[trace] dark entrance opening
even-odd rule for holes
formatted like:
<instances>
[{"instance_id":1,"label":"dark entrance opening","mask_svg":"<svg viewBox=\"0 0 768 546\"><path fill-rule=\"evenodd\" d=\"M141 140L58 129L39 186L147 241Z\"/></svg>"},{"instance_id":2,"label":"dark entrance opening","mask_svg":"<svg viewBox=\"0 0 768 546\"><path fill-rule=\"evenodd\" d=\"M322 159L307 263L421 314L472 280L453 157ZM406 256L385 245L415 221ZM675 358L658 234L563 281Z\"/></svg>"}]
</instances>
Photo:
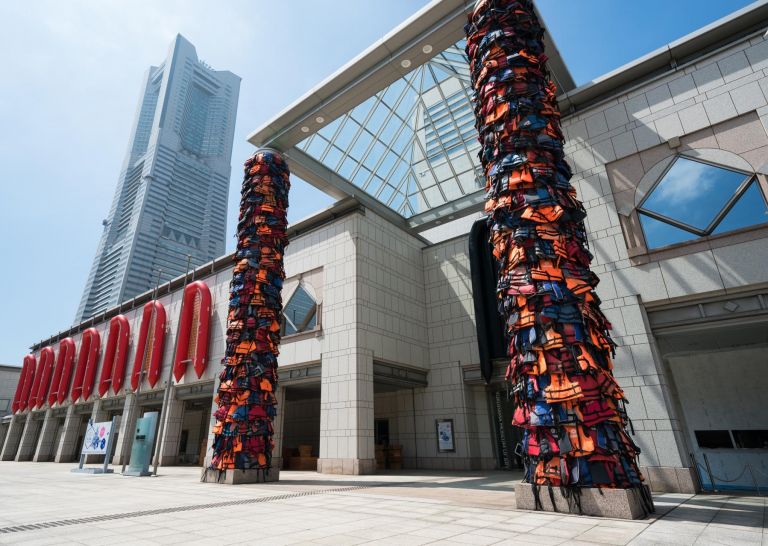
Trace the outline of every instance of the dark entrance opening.
<instances>
[{"instance_id":1,"label":"dark entrance opening","mask_svg":"<svg viewBox=\"0 0 768 546\"><path fill-rule=\"evenodd\" d=\"M283 469L313 471L317 469L317 460L319 456L320 442L320 409L321 391L319 382L293 384L285 387L282 447L282 461Z\"/></svg>"}]
</instances>

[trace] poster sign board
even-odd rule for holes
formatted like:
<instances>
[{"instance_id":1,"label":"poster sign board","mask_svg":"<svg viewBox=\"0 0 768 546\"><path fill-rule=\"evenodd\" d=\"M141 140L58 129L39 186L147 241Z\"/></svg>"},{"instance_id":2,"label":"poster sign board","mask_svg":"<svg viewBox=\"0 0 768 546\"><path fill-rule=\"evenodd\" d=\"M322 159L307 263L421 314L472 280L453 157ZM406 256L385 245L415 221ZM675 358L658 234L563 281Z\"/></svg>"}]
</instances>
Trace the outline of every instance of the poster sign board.
<instances>
[{"instance_id":1,"label":"poster sign board","mask_svg":"<svg viewBox=\"0 0 768 546\"><path fill-rule=\"evenodd\" d=\"M89 420L86 430L78 467L71 472L94 474L112 473L114 471L108 468L111 457L114 440L113 433L117 434L116 419L115 417L110 421L97 423ZM100 468L84 467L87 455L104 455L103 465Z\"/></svg>"},{"instance_id":2,"label":"poster sign board","mask_svg":"<svg viewBox=\"0 0 768 546\"><path fill-rule=\"evenodd\" d=\"M112 433L112 421L105 422L89 422L87 427L83 444L81 454L86 455L106 455L108 446L110 445L110 437Z\"/></svg>"},{"instance_id":3,"label":"poster sign board","mask_svg":"<svg viewBox=\"0 0 768 546\"><path fill-rule=\"evenodd\" d=\"M453 425L453 419L438 419L436 422L436 426L438 449L438 453L444 453L455 452L454 434Z\"/></svg>"}]
</instances>

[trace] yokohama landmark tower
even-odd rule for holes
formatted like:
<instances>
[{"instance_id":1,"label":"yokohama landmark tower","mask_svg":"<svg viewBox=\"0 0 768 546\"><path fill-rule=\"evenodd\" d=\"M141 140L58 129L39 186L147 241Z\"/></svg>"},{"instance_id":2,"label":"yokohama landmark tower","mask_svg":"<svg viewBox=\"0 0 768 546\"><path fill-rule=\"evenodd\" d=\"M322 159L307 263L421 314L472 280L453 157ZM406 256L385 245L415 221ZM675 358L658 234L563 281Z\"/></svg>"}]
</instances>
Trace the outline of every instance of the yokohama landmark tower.
<instances>
[{"instance_id":1,"label":"yokohama landmark tower","mask_svg":"<svg viewBox=\"0 0 768 546\"><path fill-rule=\"evenodd\" d=\"M195 267L224 254L230 165L240 79L230 71L215 71L198 59L194 46L178 34L163 63L149 68L144 79L130 139L111 208L107 218L75 320L81 321L151 288L156 280L168 280L184 273L187 265L187 254L191 256L191 266Z\"/></svg>"}]
</instances>

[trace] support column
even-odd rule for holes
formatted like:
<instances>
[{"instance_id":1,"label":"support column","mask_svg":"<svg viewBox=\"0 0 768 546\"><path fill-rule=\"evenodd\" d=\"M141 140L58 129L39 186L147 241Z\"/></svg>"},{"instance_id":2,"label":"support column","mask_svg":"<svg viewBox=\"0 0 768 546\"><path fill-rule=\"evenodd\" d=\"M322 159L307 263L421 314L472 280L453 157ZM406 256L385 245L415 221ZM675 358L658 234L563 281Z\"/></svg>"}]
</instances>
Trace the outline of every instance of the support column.
<instances>
[{"instance_id":1,"label":"support column","mask_svg":"<svg viewBox=\"0 0 768 546\"><path fill-rule=\"evenodd\" d=\"M172 387L167 406L165 415L159 417L165 421L163 438L158 438L160 449L159 466L170 466L178 464L178 457L179 443L183 419L184 407L184 401L176 399L176 387Z\"/></svg>"},{"instance_id":2,"label":"support column","mask_svg":"<svg viewBox=\"0 0 768 546\"><path fill-rule=\"evenodd\" d=\"M220 382L220 376L217 374L214 381L214 396L212 400L208 423L207 434L206 452L204 462L204 468L208 468L210 467L213 455L213 444L215 439L214 426L216 425L217 421L214 415L218 408L215 393L219 392Z\"/></svg>"},{"instance_id":3,"label":"support column","mask_svg":"<svg viewBox=\"0 0 768 546\"><path fill-rule=\"evenodd\" d=\"M26 420L19 444L14 461L30 461L34 454L37 444L39 427L40 425L38 421L34 420L32 412L27 413Z\"/></svg>"},{"instance_id":4,"label":"support column","mask_svg":"<svg viewBox=\"0 0 768 546\"><path fill-rule=\"evenodd\" d=\"M49 408L46 412L41 429L36 449L32 460L35 462L45 462L49 461L54 453L55 446L53 445L58 424L58 419L53 417L53 410Z\"/></svg>"},{"instance_id":5,"label":"support column","mask_svg":"<svg viewBox=\"0 0 768 546\"><path fill-rule=\"evenodd\" d=\"M323 354L323 370L321 388L320 451L318 463L318 472L350 475L371 474L375 472L373 369L373 355L371 351L353 348Z\"/></svg>"},{"instance_id":6,"label":"support column","mask_svg":"<svg viewBox=\"0 0 768 546\"><path fill-rule=\"evenodd\" d=\"M130 459L130 452L133 435L140 408L138 404L136 395L133 392L126 395L118 430L118 438L114 450L113 465L118 465L127 464Z\"/></svg>"},{"instance_id":7,"label":"support column","mask_svg":"<svg viewBox=\"0 0 768 546\"><path fill-rule=\"evenodd\" d=\"M24 427L26 422L26 415L14 415L8 427L3 445L2 452L0 452L0 460L5 461L11 461L15 459L16 454Z\"/></svg>"},{"instance_id":8,"label":"support column","mask_svg":"<svg viewBox=\"0 0 768 546\"><path fill-rule=\"evenodd\" d=\"M2 451L2 447L3 447L7 432L8 432L9 424L8 425L4 425L4 424L0 422L0 452Z\"/></svg>"},{"instance_id":9,"label":"support column","mask_svg":"<svg viewBox=\"0 0 768 546\"><path fill-rule=\"evenodd\" d=\"M59 445L55 447L56 451L55 462L60 463L72 462L75 458L73 455L75 451L75 445L78 435L78 430L80 426L81 416L76 413L76 408L74 404L70 404L67 408L67 411Z\"/></svg>"},{"instance_id":10,"label":"support column","mask_svg":"<svg viewBox=\"0 0 768 546\"><path fill-rule=\"evenodd\" d=\"M272 468L278 469L282 469L282 441L284 421L285 405L285 387L278 387L275 393L278 408L280 408L273 422L273 438L274 446L272 452Z\"/></svg>"}]
</instances>

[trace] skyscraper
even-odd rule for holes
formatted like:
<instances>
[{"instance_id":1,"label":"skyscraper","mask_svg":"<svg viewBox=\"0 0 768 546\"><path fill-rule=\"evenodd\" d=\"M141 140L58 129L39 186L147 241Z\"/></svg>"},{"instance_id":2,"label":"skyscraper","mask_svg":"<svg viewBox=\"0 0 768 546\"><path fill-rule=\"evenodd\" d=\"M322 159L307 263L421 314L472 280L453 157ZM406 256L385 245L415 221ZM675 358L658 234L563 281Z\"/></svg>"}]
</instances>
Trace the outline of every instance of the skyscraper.
<instances>
[{"instance_id":1,"label":"skyscraper","mask_svg":"<svg viewBox=\"0 0 768 546\"><path fill-rule=\"evenodd\" d=\"M240 81L239 77L231 72L214 70L198 58L194 46L181 35L177 35L164 62L149 68L144 79L131 136L111 207L76 317L80 321L151 288L158 276L166 280L185 273L187 256L191 254L191 267L202 264L224 254L228 189L231 168L230 164Z\"/></svg>"}]
</instances>

